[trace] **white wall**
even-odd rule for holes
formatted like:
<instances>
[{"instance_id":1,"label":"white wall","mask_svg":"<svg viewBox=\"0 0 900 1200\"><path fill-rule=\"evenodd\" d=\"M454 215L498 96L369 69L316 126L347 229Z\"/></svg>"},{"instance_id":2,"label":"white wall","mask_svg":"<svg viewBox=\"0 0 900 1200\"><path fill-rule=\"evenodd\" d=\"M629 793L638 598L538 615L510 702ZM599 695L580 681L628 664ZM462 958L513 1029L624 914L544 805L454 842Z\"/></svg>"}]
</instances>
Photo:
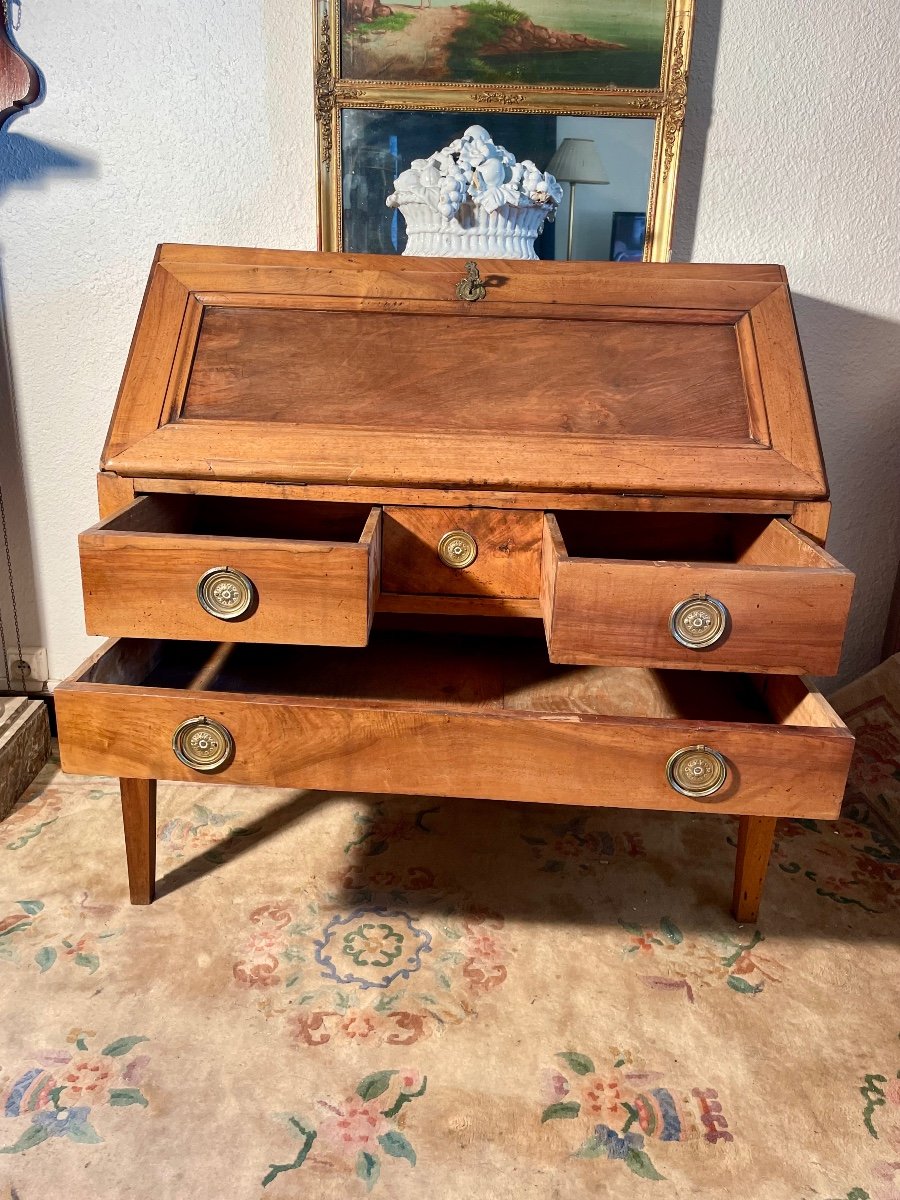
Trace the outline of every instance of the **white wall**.
<instances>
[{"instance_id":1,"label":"white wall","mask_svg":"<svg viewBox=\"0 0 900 1200\"><path fill-rule=\"evenodd\" d=\"M22 641L47 646L52 679L69 673L96 643L84 634L75 534L97 519L94 476L153 253L160 240L307 248L315 247L314 127L312 115L312 25L308 0L197 0L112 0L87 8L60 0L24 1L19 41L46 76L46 96L39 106L19 115L0 135L0 270L25 471L33 569L38 582L37 606L27 604L28 549L20 535L14 547L23 595ZM0 478L7 482L10 432L0 392ZM10 174L26 177L22 184L4 185Z\"/></svg>"},{"instance_id":2,"label":"white wall","mask_svg":"<svg viewBox=\"0 0 900 1200\"><path fill-rule=\"evenodd\" d=\"M867 0L862 4L814 3L810 0L724 0L717 40L718 2L700 0L673 256L698 261L770 261L787 266L819 426L834 506L828 548L859 575L840 677L848 680L877 662L900 548L900 104L897 49L900 44L900 7L892 0Z\"/></svg>"},{"instance_id":3,"label":"white wall","mask_svg":"<svg viewBox=\"0 0 900 1200\"><path fill-rule=\"evenodd\" d=\"M311 248L314 244L314 162L311 78L312 36L309 0L206 0L192 4L174 0L112 0L85 8L57 0L25 1L20 39L47 76L46 99L0 132L0 266L26 481L28 537L10 466L10 419L0 371L0 466L19 533L14 548L20 570L37 580L36 603L28 603L28 578L22 580L24 641L47 645L54 679L70 671L94 644L83 632L75 534L95 519L94 474L153 249L160 239ZM835 500L833 550L861 574L844 671L850 675L875 662L898 551L897 461L900 387L900 318L897 124L900 107L895 59L900 16L895 0L870 0L863 6L799 3L795 0L724 0L719 38L717 0L702 0L700 8L675 256L707 260L783 261L790 271Z\"/></svg>"}]
</instances>

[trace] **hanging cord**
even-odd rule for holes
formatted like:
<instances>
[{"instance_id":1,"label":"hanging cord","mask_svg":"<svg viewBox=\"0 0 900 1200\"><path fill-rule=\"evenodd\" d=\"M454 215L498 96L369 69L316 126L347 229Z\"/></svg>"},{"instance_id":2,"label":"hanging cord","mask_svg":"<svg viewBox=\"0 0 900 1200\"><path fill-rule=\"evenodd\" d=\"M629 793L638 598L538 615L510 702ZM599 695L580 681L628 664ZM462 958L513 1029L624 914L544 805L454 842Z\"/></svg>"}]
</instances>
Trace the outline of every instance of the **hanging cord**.
<instances>
[{"instance_id":1,"label":"hanging cord","mask_svg":"<svg viewBox=\"0 0 900 1200\"><path fill-rule=\"evenodd\" d=\"M12 613L17 661L22 664L23 656L14 582L11 551L2 490L0 487L0 533L2 537L7 567L7 574ZM12 682L10 674L10 666L7 651L7 644L1 610L0 613L0 647L2 647L7 688L12 691ZM22 691L27 691L27 669L20 667Z\"/></svg>"},{"instance_id":2,"label":"hanging cord","mask_svg":"<svg viewBox=\"0 0 900 1200\"><path fill-rule=\"evenodd\" d=\"M8 24L14 32L19 31L21 24L21 20L22 0L0 0L0 9L5 29ZM10 22L10 6L14 4L14 13Z\"/></svg>"}]
</instances>

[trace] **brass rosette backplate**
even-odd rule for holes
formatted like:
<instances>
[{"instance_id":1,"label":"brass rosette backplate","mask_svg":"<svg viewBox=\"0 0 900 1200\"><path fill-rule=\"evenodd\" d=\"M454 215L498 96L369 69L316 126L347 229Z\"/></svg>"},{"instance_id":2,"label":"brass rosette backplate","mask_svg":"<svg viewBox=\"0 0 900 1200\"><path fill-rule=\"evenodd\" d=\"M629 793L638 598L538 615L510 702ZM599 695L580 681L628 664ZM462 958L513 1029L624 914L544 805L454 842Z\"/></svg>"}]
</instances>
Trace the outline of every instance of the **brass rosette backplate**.
<instances>
[{"instance_id":1,"label":"brass rosette backplate","mask_svg":"<svg viewBox=\"0 0 900 1200\"><path fill-rule=\"evenodd\" d=\"M199 603L207 613L221 620L231 621L236 620L247 614L256 602L256 590L254 584L243 572L227 566L210 568L199 579L196 590Z\"/></svg>"},{"instance_id":2,"label":"brass rosette backplate","mask_svg":"<svg viewBox=\"0 0 900 1200\"><path fill-rule=\"evenodd\" d=\"M476 541L468 532L461 530L451 530L443 535L438 544L437 553L442 562L449 567L456 569L463 569L471 565L477 557L478 549Z\"/></svg>"},{"instance_id":3,"label":"brass rosette backplate","mask_svg":"<svg viewBox=\"0 0 900 1200\"><path fill-rule=\"evenodd\" d=\"M666 768L667 780L673 789L683 795L693 798L709 796L719 791L725 784L728 774L727 762L720 753L705 745L697 745L679 749L669 758Z\"/></svg>"},{"instance_id":4,"label":"brass rosette backplate","mask_svg":"<svg viewBox=\"0 0 900 1200\"><path fill-rule=\"evenodd\" d=\"M698 594L678 603L672 610L669 620L669 629L674 639L680 644L691 649L702 649L711 647L721 641L727 631L729 616L727 608L719 600L704 594Z\"/></svg>"},{"instance_id":5,"label":"brass rosette backplate","mask_svg":"<svg viewBox=\"0 0 900 1200\"><path fill-rule=\"evenodd\" d=\"M232 759L235 748L234 740L228 729L219 722L204 716L196 716L183 721L173 733L172 747L177 759L193 770L210 773L223 769Z\"/></svg>"}]
</instances>

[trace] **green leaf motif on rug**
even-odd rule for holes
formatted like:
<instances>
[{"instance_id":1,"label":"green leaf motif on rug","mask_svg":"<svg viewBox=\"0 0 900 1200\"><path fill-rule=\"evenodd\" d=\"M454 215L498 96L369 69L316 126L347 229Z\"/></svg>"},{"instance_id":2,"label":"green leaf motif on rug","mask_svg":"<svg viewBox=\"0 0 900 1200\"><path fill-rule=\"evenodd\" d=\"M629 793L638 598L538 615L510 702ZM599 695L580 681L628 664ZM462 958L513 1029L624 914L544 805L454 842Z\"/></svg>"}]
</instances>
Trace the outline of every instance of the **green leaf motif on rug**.
<instances>
[{"instance_id":1,"label":"green leaf motif on rug","mask_svg":"<svg viewBox=\"0 0 900 1200\"><path fill-rule=\"evenodd\" d=\"M45 946L38 950L35 956L35 961L42 973L49 969L56 961L57 957L57 952L52 946Z\"/></svg>"},{"instance_id":2,"label":"green leaf motif on rug","mask_svg":"<svg viewBox=\"0 0 900 1200\"><path fill-rule=\"evenodd\" d=\"M109 1044L101 1050L101 1054L108 1057L117 1057L128 1053L135 1045L148 1039L143 1036L130 1036L117 1039Z\"/></svg>"},{"instance_id":3,"label":"green leaf motif on rug","mask_svg":"<svg viewBox=\"0 0 900 1200\"><path fill-rule=\"evenodd\" d=\"M544 1109L541 1118L541 1124L545 1123L550 1120L559 1119L574 1119L580 1114L580 1103L576 1102L558 1102L550 1105Z\"/></svg>"},{"instance_id":4,"label":"green leaf motif on rug","mask_svg":"<svg viewBox=\"0 0 900 1200\"><path fill-rule=\"evenodd\" d=\"M389 1087L391 1078L397 1073L393 1069L374 1073L366 1077L357 1085L356 1092L358 1096L365 1101L372 1100L383 1094Z\"/></svg>"},{"instance_id":5,"label":"green leaf motif on rug","mask_svg":"<svg viewBox=\"0 0 900 1200\"><path fill-rule=\"evenodd\" d=\"M634 1149L630 1149L626 1155L625 1164L633 1173L643 1178L656 1181L665 1179L655 1168L646 1152Z\"/></svg>"},{"instance_id":6,"label":"green leaf motif on rug","mask_svg":"<svg viewBox=\"0 0 900 1200\"><path fill-rule=\"evenodd\" d=\"M372 1154L364 1150L359 1152L356 1167L356 1175L366 1183L367 1190L371 1191L380 1176L380 1165L378 1159Z\"/></svg>"},{"instance_id":7,"label":"green leaf motif on rug","mask_svg":"<svg viewBox=\"0 0 900 1200\"><path fill-rule=\"evenodd\" d=\"M726 981L728 986L735 991L744 994L756 994L763 990L763 984L753 984L739 976L729 975Z\"/></svg>"},{"instance_id":8,"label":"green leaf motif on rug","mask_svg":"<svg viewBox=\"0 0 900 1200\"><path fill-rule=\"evenodd\" d=\"M595 1067L593 1062L588 1056L571 1051L557 1053L557 1057L564 1061L569 1067L579 1075L583 1076L595 1073Z\"/></svg>"},{"instance_id":9,"label":"green leaf motif on rug","mask_svg":"<svg viewBox=\"0 0 900 1200\"><path fill-rule=\"evenodd\" d=\"M46 1140L50 1135L46 1128L36 1125L32 1125L26 1129L16 1143L9 1146L0 1147L0 1153L20 1153L32 1148Z\"/></svg>"},{"instance_id":10,"label":"green leaf motif on rug","mask_svg":"<svg viewBox=\"0 0 900 1200\"><path fill-rule=\"evenodd\" d=\"M136 1088L123 1088L119 1089L113 1089L110 1093L109 1104L112 1106L126 1106L137 1104L143 1107L147 1107L149 1102L140 1090Z\"/></svg>"},{"instance_id":11,"label":"green leaf motif on rug","mask_svg":"<svg viewBox=\"0 0 900 1200\"><path fill-rule=\"evenodd\" d=\"M876 1108L884 1106L886 1102L884 1089L880 1085L887 1082L886 1076L878 1074L866 1074L864 1081L864 1086L859 1089L866 1102L863 1114L863 1119L866 1129L873 1138L878 1139L878 1133L874 1125L873 1118Z\"/></svg>"},{"instance_id":12,"label":"green leaf motif on rug","mask_svg":"<svg viewBox=\"0 0 900 1200\"><path fill-rule=\"evenodd\" d=\"M104 1141L86 1119L85 1121L78 1124L74 1124L69 1127L66 1135L71 1140L80 1143L96 1144Z\"/></svg>"},{"instance_id":13,"label":"green leaf motif on rug","mask_svg":"<svg viewBox=\"0 0 900 1200\"><path fill-rule=\"evenodd\" d=\"M663 917L660 922L660 928L664 935L670 942L677 945L683 942L684 936L676 924L667 917Z\"/></svg>"},{"instance_id":14,"label":"green leaf motif on rug","mask_svg":"<svg viewBox=\"0 0 900 1200\"><path fill-rule=\"evenodd\" d=\"M378 1142L387 1154L393 1157L406 1159L411 1165L416 1166L416 1154L413 1148L405 1136L398 1132L392 1131L378 1137Z\"/></svg>"}]
</instances>

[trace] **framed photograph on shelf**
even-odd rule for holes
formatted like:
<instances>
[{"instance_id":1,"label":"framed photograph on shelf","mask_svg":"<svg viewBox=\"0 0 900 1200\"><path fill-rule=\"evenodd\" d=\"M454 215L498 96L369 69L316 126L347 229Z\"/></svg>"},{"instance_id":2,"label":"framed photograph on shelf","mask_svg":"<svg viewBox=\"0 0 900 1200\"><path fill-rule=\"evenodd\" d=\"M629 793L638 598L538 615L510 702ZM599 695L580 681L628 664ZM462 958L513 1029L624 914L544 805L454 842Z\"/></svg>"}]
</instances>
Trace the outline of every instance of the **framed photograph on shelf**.
<instances>
[{"instance_id":1,"label":"framed photograph on shelf","mask_svg":"<svg viewBox=\"0 0 900 1200\"><path fill-rule=\"evenodd\" d=\"M556 226L547 225L536 246L539 258L567 257L565 230L573 184L578 183L573 257L610 258L613 241L613 213L646 213L642 258L659 261L669 258L672 214L686 99L694 0L473 0L466 4L444 0L314 0L317 20L316 103L318 142L319 241L321 249L402 254L405 244L404 218L384 205L395 178L413 162L447 145L472 125L482 125L520 160L532 159L542 171L567 139L591 140L604 168L596 182L560 179L565 191Z\"/></svg>"}]
</instances>

